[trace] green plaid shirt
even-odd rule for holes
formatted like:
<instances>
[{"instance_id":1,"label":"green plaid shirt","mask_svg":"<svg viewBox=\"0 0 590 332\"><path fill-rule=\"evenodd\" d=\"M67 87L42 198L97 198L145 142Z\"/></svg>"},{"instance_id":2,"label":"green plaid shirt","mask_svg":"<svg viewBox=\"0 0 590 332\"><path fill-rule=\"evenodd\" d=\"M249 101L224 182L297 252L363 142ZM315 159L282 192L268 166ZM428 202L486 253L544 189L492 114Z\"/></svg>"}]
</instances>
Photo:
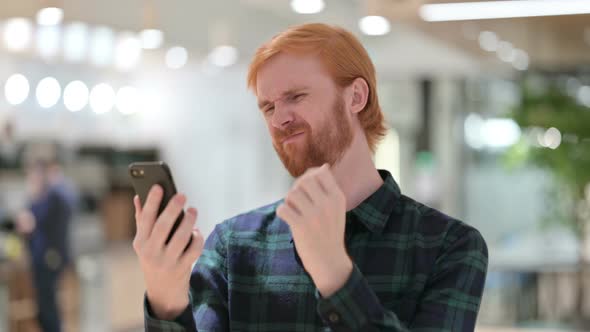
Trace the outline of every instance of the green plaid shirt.
<instances>
[{"instance_id":1,"label":"green plaid shirt","mask_svg":"<svg viewBox=\"0 0 590 332\"><path fill-rule=\"evenodd\" d=\"M190 281L190 306L174 321L157 320L150 314L149 303L145 305L145 324L147 331L364 331L473 331L484 285L487 268L487 248L484 240L476 229L401 194L398 186L388 172L379 170L384 182L379 189L358 206L347 213L345 239L348 252L354 263L353 272L343 287L330 297L322 298L304 269L295 249L288 225L275 215L275 210L281 201L232 218L218 225L206 241L204 252L195 266Z\"/></svg>"}]
</instances>

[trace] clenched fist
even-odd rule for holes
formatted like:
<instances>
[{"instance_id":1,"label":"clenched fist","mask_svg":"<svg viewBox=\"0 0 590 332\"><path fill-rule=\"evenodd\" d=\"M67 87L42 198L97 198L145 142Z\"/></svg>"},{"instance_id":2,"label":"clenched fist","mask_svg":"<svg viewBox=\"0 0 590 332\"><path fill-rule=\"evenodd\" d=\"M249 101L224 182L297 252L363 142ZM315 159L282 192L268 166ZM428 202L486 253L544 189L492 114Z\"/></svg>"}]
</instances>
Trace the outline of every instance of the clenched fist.
<instances>
[{"instance_id":1,"label":"clenched fist","mask_svg":"<svg viewBox=\"0 0 590 332\"><path fill-rule=\"evenodd\" d=\"M352 272L353 264L346 251L344 239L345 231L346 199L344 194L339 187L328 165L324 163L323 167L310 169L297 179L290 191L286 194L285 201L277 209L277 215L289 225L297 251L306 270L312 278L321 295L327 297L342 287Z\"/></svg>"}]
</instances>

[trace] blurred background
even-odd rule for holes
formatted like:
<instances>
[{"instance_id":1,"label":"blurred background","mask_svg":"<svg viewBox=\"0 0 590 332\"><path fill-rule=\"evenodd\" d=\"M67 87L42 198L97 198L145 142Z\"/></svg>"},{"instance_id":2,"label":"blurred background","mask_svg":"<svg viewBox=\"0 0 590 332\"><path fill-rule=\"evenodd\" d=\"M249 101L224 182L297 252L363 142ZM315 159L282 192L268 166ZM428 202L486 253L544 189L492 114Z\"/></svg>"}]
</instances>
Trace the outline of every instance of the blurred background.
<instances>
[{"instance_id":1,"label":"blurred background","mask_svg":"<svg viewBox=\"0 0 590 332\"><path fill-rule=\"evenodd\" d=\"M0 280L0 331L37 331L36 292L43 283L35 269L34 238L38 232L54 228L51 206L60 206L65 222L58 240L66 243L63 253L43 253L41 259L60 271L57 295L65 331L140 331L143 325L143 280L131 243L135 230L128 164L133 161L164 160L171 166L177 186L199 210L199 224L205 235L226 218L279 199L293 182L276 156L254 97L246 88L246 66L259 45L289 26L306 22L322 22L344 26L361 39L377 68L380 101L390 129L375 157L378 167L390 170L405 194L476 226L488 242L490 257L489 271L478 323L478 331L590 331L589 237L587 224L590 219L590 0L501 1L470 2L414 0L219 0L213 1L165 0L21 0L0 2ZM30 213L45 216L47 225L31 223ZM52 188L55 199L44 199L37 188Z\"/></svg>"}]
</instances>

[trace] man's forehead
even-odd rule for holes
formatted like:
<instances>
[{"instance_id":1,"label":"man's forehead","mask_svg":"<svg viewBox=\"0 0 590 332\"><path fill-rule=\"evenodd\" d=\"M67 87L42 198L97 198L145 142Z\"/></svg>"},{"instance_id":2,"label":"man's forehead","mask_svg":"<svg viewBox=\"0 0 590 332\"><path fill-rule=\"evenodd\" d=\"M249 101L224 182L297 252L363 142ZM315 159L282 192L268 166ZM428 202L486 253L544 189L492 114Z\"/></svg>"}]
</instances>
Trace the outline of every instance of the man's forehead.
<instances>
[{"instance_id":1,"label":"man's forehead","mask_svg":"<svg viewBox=\"0 0 590 332\"><path fill-rule=\"evenodd\" d=\"M260 69L257 76L257 95L261 98L267 99L279 96L287 91L303 87L310 87L317 81L319 76L328 74L322 68L319 58L309 55L302 56L284 53L286 54L279 54L272 58L265 64Z\"/></svg>"},{"instance_id":2,"label":"man's forehead","mask_svg":"<svg viewBox=\"0 0 590 332\"><path fill-rule=\"evenodd\" d=\"M307 89L311 88L311 86L302 82L298 83L293 81L285 81L284 84L276 85L272 85L264 89L258 89L258 94L257 96L259 101L273 101L278 98L282 97L288 94Z\"/></svg>"}]
</instances>

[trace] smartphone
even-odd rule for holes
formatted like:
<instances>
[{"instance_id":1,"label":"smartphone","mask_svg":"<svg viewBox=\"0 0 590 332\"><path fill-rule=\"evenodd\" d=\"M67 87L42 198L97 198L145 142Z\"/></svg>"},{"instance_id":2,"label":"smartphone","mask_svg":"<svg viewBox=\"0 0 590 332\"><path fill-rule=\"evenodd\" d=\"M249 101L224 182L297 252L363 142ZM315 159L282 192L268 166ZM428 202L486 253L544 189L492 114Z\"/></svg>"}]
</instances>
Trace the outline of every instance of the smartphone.
<instances>
[{"instance_id":1,"label":"smartphone","mask_svg":"<svg viewBox=\"0 0 590 332\"><path fill-rule=\"evenodd\" d=\"M162 161L155 161L153 162L134 162L129 165L129 170L133 187L141 202L142 206L144 205L150 190L156 183L161 186L164 192L158 211L158 215L161 214L171 199L177 192L170 169L166 163ZM174 224L167 238L166 243L168 243L184 217L184 212L181 212ZM185 249L189 246L192 240L191 236Z\"/></svg>"}]
</instances>

